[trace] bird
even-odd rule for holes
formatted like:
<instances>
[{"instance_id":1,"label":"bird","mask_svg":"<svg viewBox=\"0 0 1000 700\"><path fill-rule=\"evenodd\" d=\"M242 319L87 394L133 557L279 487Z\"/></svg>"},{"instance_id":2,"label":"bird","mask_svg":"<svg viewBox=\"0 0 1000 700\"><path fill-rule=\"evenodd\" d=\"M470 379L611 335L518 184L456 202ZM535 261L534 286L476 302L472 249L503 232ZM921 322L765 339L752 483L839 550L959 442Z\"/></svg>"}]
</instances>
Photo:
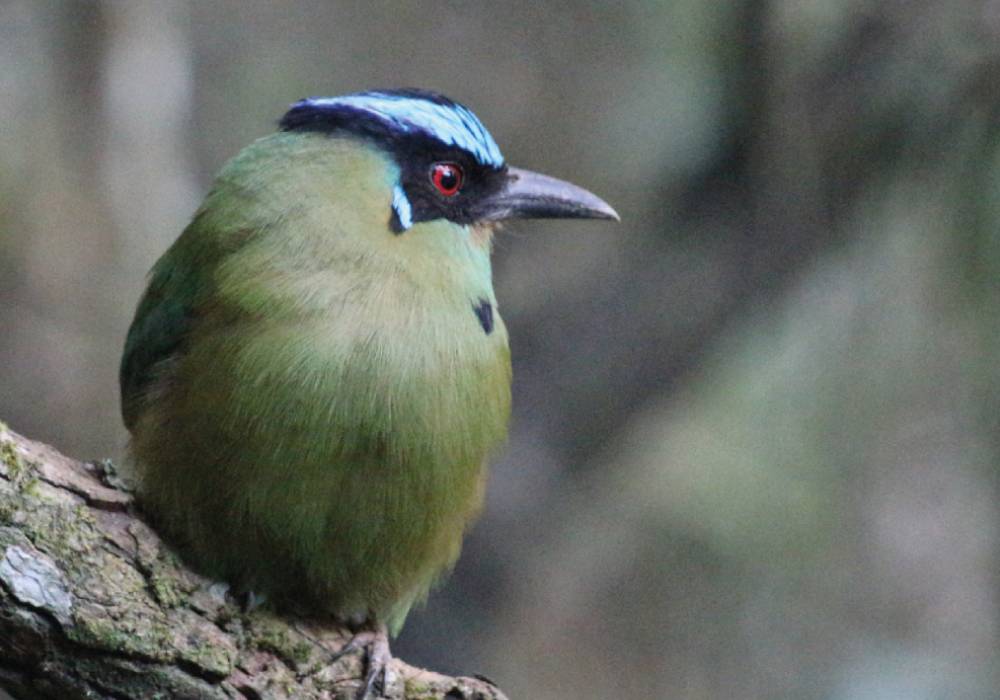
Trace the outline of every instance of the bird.
<instances>
[{"instance_id":1,"label":"bird","mask_svg":"<svg viewBox=\"0 0 1000 700\"><path fill-rule=\"evenodd\" d=\"M493 137L470 109L434 91L406 88L307 98L290 105L274 132L250 144L224 165L188 226L154 265L127 335L120 368L121 404L140 505L187 562L200 572L287 608L354 622L352 648L363 647L367 660L361 698L385 689L390 637L398 634L409 612L455 564L465 532L482 508L487 463L506 439L511 405L511 364L507 330L500 315L492 281L491 252L494 233L503 221L525 218L620 219L613 208L593 193L565 181L508 165Z\"/></svg>"}]
</instances>

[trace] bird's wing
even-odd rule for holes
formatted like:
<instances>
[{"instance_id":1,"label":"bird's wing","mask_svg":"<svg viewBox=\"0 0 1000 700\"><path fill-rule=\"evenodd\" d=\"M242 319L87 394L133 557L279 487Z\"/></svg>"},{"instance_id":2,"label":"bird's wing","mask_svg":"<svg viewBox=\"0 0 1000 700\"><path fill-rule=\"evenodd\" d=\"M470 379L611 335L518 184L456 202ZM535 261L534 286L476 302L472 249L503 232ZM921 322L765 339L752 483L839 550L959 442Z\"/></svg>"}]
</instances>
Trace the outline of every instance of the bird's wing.
<instances>
[{"instance_id":1,"label":"bird's wing","mask_svg":"<svg viewBox=\"0 0 1000 700\"><path fill-rule=\"evenodd\" d=\"M119 374L122 414L126 426L131 430L141 411L142 398L153 382L162 363L182 351L182 346L194 318L194 309L199 287L199 277L191 266L171 254L172 250L161 259L153 269L150 284L140 302L127 336Z\"/></svg>"}]
</instances>

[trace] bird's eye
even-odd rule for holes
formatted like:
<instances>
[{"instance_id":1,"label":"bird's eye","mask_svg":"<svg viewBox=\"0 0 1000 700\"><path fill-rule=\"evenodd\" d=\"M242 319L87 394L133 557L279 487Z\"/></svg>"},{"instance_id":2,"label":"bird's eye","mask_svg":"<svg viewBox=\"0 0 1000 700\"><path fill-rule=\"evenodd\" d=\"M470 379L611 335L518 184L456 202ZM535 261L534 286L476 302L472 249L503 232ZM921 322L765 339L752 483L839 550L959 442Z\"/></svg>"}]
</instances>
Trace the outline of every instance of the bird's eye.
<instances>
[{"instance_id":1,"label":"bird's eye","mask_svg":"<svg viewBox=\"0 0 1000 700\"><path fill-rule=\"evenodd\" d=\"M436 163L432 166L430 175L433 183L437 190L443 195L449 197L453 196L458 193L463 183L463 172L461 168L458 164L449 162Z\"/></svg>"}]
</instances>

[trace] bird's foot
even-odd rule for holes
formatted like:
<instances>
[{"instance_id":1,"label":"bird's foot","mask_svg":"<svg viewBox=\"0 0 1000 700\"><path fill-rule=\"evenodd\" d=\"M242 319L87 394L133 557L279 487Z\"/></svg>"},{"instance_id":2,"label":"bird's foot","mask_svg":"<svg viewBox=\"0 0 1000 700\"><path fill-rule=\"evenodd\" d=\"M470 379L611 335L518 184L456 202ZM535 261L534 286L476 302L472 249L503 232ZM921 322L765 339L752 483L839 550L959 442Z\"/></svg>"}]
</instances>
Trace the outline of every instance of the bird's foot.
<instances>
[{"instance_id":1,"label":"bird's foot","mask_svg":"<svg viewBox=\"0 0 1000 700\"><path fill-rule=\"evenodd\" d=\"M384 626L380 625L373 628L359 630L343 648L334 655L333 660L339 659L345 655L363 649L366 657L364 682L357 695L355 700L373 700L384 696L390 681L390 673L389 664L392 658L389 646L387 630Z\"/></svg>"},{"instance_id":2,"label":"bird's foot","mask_svg":"<svg viewBox=\"0 0 1000 700\"><path fill-rule=\"evenodd\" d=\"M264 605L267 601L267 596L263 594L259 594L249 590L238 592L234 592L232 587L227 582L219 581L210 585L208 593L218 600L224 603L232 601L237 605L244 614L249 614Z\"/></svg>"},{"instance_id":3,"label":"bird's foot","mask_svg":"<svg viewBox=\"0 0 1000 700\"><path fill-rule=\"evenodd\" d=\"M243 592L240 596L240 603L242 611L246 614L253 612L264 605L267 601L267 595L261 594L249 590Z\"/></svg>"},{"instance_id":4,"label":"bird's foot","mask_svg":"<svg viewBox=\"0 0 1000 700\"><path fill-rule=\"evenodd\" d=\"M367 647L367 657L365 681L357 700L369 700L384 695L388 687L390 670L389 665L392 658L389 646L387 633L384 627L373 633L374 637Z\"/></svg>"}]
</instances>

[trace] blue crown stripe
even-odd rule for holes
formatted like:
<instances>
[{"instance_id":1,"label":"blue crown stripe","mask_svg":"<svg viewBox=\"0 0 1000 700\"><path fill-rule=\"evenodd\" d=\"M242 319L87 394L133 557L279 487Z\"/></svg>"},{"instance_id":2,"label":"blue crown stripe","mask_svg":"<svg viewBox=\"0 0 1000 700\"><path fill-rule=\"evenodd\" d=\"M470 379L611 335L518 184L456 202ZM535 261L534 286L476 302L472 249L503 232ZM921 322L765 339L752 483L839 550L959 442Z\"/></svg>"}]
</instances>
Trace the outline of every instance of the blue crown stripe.
<instances>
[{"instance_id":1,"label":"blue crown stripe","mask_svg":"<svg viewBox=\"0 0 1000 700\"><path fill-rule=\"evenodd\" d=\"M295 104L292 109L313 108L335 110L339 107L360 110L405 133L418 131L428 135L446 145L461 148L469 152L482 164L498 168L503 166L504 160L499 147L479 119L467 108L438 96L403 92L397 94L382 92L367 92L329 98L308 98Z\"/></svg>"}]
</instances>

